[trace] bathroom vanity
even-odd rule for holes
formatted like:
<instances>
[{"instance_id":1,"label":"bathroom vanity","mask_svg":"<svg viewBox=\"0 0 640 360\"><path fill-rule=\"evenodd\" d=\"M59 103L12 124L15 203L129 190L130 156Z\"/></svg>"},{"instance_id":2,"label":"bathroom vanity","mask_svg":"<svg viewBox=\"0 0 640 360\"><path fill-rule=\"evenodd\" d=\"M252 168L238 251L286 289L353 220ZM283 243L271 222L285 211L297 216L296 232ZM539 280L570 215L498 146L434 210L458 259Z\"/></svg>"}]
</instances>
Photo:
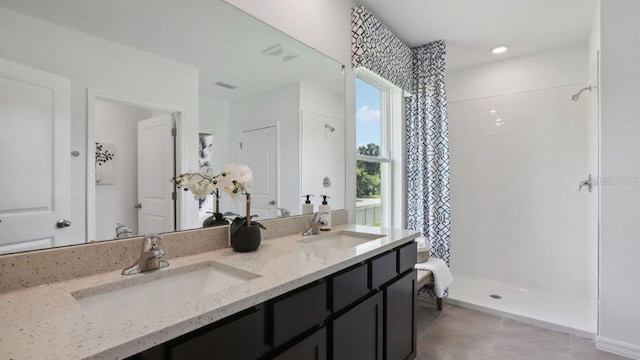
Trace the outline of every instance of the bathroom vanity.
<instances>
[{"instance_id":1,"label":"bathroom vanity","mask_svg":"<svg viewBox=\"0 0 640 360\"><path fill-rule=\"evenodd\" d=\"M171 259L169 267L143 274L124 276L115 271L0 294L1 317L0 358L23 359L200 359L251 359L264 358L287 359L409 359L415 357L415 305L416 283L414 266L416 258L415 232L353 225L342 225L320 235L304 237L299 234L274 238L263 242L258 251L251 253L236 253L227 248Z\"/></svg>"}]
</instances>

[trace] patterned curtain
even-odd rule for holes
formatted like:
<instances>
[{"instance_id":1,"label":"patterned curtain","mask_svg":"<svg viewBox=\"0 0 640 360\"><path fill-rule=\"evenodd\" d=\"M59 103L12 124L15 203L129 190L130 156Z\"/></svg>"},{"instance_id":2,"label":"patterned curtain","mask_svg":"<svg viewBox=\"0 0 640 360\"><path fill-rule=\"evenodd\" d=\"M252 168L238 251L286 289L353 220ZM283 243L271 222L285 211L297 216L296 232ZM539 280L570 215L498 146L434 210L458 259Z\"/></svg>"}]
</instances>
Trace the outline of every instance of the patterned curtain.
<instances>
[{"instance_id":1,"label":"patterned curtain","mask_svg":"<svg viewBox=\"0 0 640 360\"><path fill-rule=\"evenodd\" d=\"M412 50L399 39L385 26L367 10L362 5L353 9L352 16L352 68L364 67L406 91L410 92L413 84L412 73Z\"/></svg>"},{"instance_id":2,"label":"patterned curtain","mask_svg":"<svg viewBox=\"0 0 640 360\"><path fill-rule=\"evenodd\" d=\"M408 194L407 227L420 232L430 241L430 256L442 259L449 265L450 259L450 228L449 149L448 139L445 80L445 61L446 47L444 41L437 41L413 49L413 71L414 85L411 97L406 98L407 145L407 186Z\"/></svg>"}]
</instances>

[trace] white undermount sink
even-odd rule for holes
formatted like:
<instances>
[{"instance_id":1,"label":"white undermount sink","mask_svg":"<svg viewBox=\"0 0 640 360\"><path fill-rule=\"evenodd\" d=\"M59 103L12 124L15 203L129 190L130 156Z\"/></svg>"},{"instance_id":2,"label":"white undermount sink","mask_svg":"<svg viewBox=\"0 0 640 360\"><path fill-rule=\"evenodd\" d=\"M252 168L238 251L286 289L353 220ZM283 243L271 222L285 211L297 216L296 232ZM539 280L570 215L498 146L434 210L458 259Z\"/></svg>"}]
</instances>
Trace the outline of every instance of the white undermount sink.
<instances>
[{"instance_id":1,"label":"white undermount sink","mask_svg":"<svg viewBox=\"0 0 640 360\"><path fill-rule=\"evenodd\" d=\"M347 231L342 231L318 235L312 235L298 241L302 243L306 243L318 246L340 249L346 249L353 248L380 238L384 237L384 235Z\"/></svg>"},{"instance_id":2,"label":"white undermount sink","mask_svg":"<svg viewBox=\"0 0 640 360\"><path fill-rule=\"evenodd\" d=\"M187 301L196 299L202 296L216 293L259 277L258 275L212 261L208 261L187 266L139 274L116 282L77 291L71 294L79 303L87 316L93 320L104 321L126 321L144 315L152 316L173 307L183 306Z\"/></svg>"}]
</instances>

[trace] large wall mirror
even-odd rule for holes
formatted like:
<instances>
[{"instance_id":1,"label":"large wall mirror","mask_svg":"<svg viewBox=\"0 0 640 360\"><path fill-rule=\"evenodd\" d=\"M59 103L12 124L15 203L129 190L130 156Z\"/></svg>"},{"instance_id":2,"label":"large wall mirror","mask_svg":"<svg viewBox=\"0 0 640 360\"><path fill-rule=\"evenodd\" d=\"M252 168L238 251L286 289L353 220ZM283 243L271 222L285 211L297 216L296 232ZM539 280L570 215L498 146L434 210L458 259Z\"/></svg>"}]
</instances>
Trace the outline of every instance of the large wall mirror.
<instances>
[{"instance_id":1,"label":"large wall mirror","mask_svg":"<svg viewBox=\"0 0 640 360\"><path fill-rule=\"evenodd\" d=\"M177 172L197 171L203 163L220 172L227 163L245 162L253 169L252 212L262 219L301 213L302 195L313 194L317 210L321 194L330 196L333 209L345 208L344 77L342 65L220 0L162 0L158 1L102 0L0 0L0 254L113 239L119 224L128 226L133 235L198 228L212 210L212 200L196 201L190 193L175 189L171 180ZM220 210L242 213L243 205L223 195Z\"/></svg>"}]
</instances>

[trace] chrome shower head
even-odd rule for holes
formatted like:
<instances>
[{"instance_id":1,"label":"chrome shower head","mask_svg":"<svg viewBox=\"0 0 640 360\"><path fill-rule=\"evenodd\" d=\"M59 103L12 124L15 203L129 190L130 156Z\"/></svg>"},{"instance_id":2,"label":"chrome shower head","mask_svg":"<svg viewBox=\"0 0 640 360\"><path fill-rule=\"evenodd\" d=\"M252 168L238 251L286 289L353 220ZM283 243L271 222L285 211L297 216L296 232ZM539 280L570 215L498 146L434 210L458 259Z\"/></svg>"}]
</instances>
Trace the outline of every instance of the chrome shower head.
<instances>
[{"instance_id":1,"label":"chrome shower head","mask_svg":"<svg viewBox=\"0 0 640 360\"><path fill-rule=\"evenodd\" d=\"M581 93L587 90L591 91L592 90L592 86L590 84L589 86L582 89L577 93L571 96L570 99L574 101L578 101L580 97Z\"/></svg>"}]
</instances>

